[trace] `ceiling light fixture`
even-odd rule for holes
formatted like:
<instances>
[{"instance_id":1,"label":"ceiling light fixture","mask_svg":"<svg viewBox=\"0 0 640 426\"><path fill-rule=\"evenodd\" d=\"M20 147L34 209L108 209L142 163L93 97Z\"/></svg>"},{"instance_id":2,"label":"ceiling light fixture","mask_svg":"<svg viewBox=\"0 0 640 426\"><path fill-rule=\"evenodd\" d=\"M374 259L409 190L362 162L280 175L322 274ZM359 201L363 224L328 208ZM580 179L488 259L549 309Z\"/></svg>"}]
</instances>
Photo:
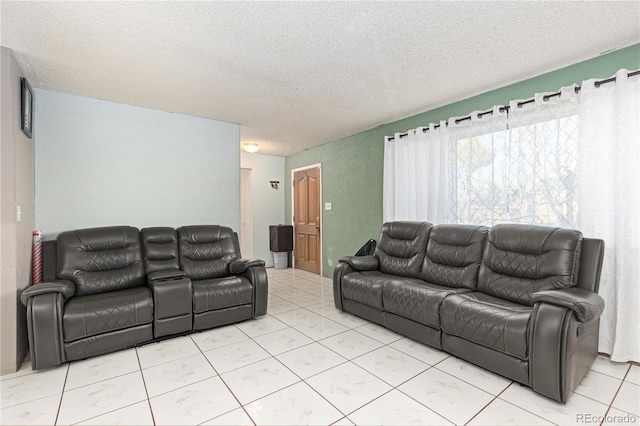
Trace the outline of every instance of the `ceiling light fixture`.
<instances>
[{"instance_id":1,"label":"ceiling light fixture","mask_svg":"<svg viewBox=\"0 0 640 426\"><path fill-rule=\"evenodd\" d=\"M256 153L259 149L259 147L257 143L247 143L243 145L243 148L246 152L251 153Z\"/></svg>"}]
</instances>

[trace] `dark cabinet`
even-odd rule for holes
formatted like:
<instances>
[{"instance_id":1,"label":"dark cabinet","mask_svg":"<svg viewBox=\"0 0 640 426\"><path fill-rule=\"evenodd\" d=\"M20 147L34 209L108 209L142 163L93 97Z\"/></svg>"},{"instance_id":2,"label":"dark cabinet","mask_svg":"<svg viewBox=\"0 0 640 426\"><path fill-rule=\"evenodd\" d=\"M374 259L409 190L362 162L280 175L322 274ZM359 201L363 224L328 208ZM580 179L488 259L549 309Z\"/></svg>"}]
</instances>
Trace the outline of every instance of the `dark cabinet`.
<instances>
[{"instance_id":1,"label":"dark cabinet","mask_svg":"<svg viewBox=\"0 0 640 426\"><path fill-rule=\"evenodd\" d=\"M270 239L270 251L275 252L288 252L293 250L293 225L269 225Z\"/></svg>"}]
</instances>

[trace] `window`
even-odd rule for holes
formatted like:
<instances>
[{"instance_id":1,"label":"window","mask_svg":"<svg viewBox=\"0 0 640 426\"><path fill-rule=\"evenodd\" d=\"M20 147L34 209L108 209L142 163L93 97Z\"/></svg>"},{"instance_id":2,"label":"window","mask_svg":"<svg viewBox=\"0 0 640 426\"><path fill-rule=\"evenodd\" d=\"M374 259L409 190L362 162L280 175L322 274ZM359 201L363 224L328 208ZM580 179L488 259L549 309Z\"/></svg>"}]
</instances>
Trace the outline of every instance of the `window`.
<instances>
[{"instance_id":1,"label":"window","mask_svg":"<svg viewBox=\"0 0 640 426\"><path fill-rule=\"evenodd\" d=\"M496 126L487 121L474 123L473 118L463 126L454 127L449 142L449 208L448 221L455 223L472 223L489 225L508 222L577 227L578 204L576 171L578 159L577 141L578 135L578 117L576 113L565 115L568 110L557 108L553 112L539 110L510 112L507 119L499 118L501 124Z\"/></svg>"}]
</instances>

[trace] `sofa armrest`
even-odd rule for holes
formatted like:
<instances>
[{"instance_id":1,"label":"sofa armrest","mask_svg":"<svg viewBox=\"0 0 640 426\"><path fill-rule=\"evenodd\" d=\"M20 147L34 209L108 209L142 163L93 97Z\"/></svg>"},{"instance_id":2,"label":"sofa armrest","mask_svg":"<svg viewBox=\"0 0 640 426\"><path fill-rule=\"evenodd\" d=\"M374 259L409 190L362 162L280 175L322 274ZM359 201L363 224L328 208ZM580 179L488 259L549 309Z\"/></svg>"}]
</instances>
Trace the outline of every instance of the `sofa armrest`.
<instances>
[{"instance_id":1,"label":"sofa armrest","mask_svg":"<svg viewBox=\"0 0 640 426\"><path fill-rule=\"evenodd\" d=\"M595 293L581 288L574 287L558 290L550 290L533 293L532 298L532 303L548 303L573 310L578 320L585 323L592 322L598 320L604 309L604 301L602 297Z\"/></svg>"},{"instance_id":2,"label":"sofa armrest","mask_svg":"<svg viewBox=\"0 0 640 426\"><path fill-rule=\"evenodd\" d=\"M229 274L242 274L246 272L250 267L259 266L264 267L265 263L262 259L237 259L229 262Z\"/></svg>"},{"instance_id":3,"label":"sofa armrest","mask_svg":"<svg viewBox=\"0 0 640 426\"><path fill-rule=\"evenodd\" d=\"M61 293L64 299L67 299L71 297L75 294L75 286L71 281L65 280L54 280L56 281L45 282L30 286L23 291L21 295L21 301L24 306L27 306L29 299L38 295L50 293Z\"/></svg>"},{"instance_id":4,"label":"sofa armrest","mask_svg":"<svg viewBox=\"0 0 640 426\"><path fill-rule=\"evenodd\" d=\"M266 315L267 311L268 291L268 278L265 267L265 262L259 259L236 259L229 262L229 270L232 275L241 275L248 279L253 288L253 308L252 317L257 317Z\"/></svg>"},{"instance_id":5,"label":"sofa armrest","mask_svg":"<svg viewBox=\"0 0 640 426\"><path fill-rule=\"evenodd\" d=\"M342 294L342 283L344 276L355 271L348 263L339 261L334 269L333 276L333 286L334 302L336 309L344 311L343 301Z\"/></svg>"},{"instance_id":6,"label":"sofa armrest","mask_svg":"<svg viewBox=\"0 0 640 426\"><path fill-rule=\"evenodd\" d=\"M162 271L158 271L147 274L147 279L149 282L154 281L170 279L178 278L182 278L186 276L185 272L181 270L166 270Z\"/></svg>"},{"instance_id":7,"label":"sofa armrest","mask_svg":"<svg viewBox=\"0 0 640 426\"><path fill-rule=\"evenodd\" d=\"M380 266L379 264L379 260L376 256L372 255L366 256L346 256L339 259L339 262L345 263L349 265L355 271L367 271L378 270Z\"/></svg>"},{"instance_id":8,"label":"sofa armrest","mask_svg":"<svg viewBox=\"0 0 640 426\"><path fill-rule=\"evenodd\" d=\"M583 238L580 259L580 264L577 287L592 291L598 293L604 256L605 244L603 240L591 238Z\"/></svg>"}]
</instances>

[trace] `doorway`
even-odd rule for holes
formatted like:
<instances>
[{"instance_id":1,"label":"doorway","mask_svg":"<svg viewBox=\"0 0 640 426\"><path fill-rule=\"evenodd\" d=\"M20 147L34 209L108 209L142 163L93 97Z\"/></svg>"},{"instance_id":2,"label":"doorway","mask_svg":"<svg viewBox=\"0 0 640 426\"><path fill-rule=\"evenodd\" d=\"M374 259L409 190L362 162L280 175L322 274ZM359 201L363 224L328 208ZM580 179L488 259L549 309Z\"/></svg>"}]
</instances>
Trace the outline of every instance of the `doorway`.
<instances>
[{"instance_id":1,"label":"doorway","mask_svg":"<svg viewBox=\"0 0 640 426\"><path fill-rule=\"evenodd\" d=\"M243 258L249 258L253 257L252 242L252 236L253 232L251 208L251 169L247 168L240 168L240 217L241 221L240 234L240 251Z\"/></svg>"},{"instance_id":2,"label":"doorway","mask_svg":"<svg viewBox=\"0 0 640 426\"><path fill-rule=\"evenodd\" d=\"M293 201L292 205L294 230L294 267L313 273L320 274L322 261L321 250L321 193L320 188L321 174L320 165L315 165L308 168L292 170L293 193L292 195Z\"/></svg>"}]
</instances>

